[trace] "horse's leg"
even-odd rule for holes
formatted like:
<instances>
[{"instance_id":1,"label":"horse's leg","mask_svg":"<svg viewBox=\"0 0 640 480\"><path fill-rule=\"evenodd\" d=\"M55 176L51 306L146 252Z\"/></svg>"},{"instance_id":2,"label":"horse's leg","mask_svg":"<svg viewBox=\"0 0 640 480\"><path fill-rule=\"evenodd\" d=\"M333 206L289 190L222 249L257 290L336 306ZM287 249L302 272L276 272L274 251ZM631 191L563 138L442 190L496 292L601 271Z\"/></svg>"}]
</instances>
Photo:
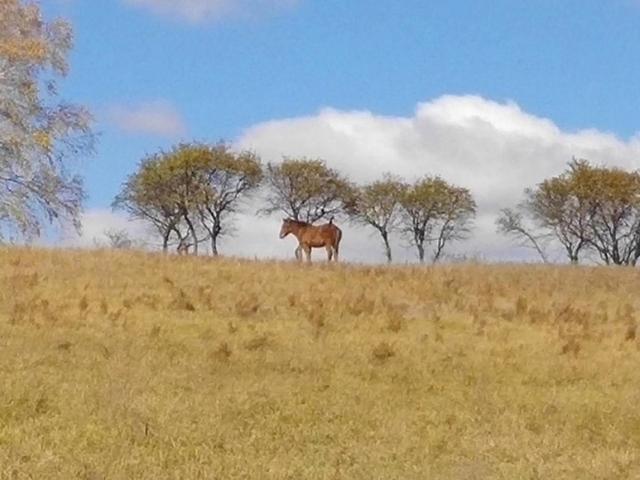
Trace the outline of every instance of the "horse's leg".
<instances>
[{"instance_id":1,"label":"horse's leg","mask_svg":"<svg viewBox=\"0 0 640 480\"><path fill-rule=\"evenodd\" d=\"M295 252L294 252L296 260L301 261L302 261L302 246L299 244L296 248Z\"/></svg>"},{"instance_id":2,"label":"horse's leg","mask_svg":"<svg viewBox=\"0 0 640 480\"><path fill-rule=\"evenodd\" d=\"M302 247L306 255L307 261L309 264L311 261L311 246L307 245L305 245Z\"/></svg>"},{"instance_id":3,"label":"horse's leg","mask_svg":"<svg viewBox=\"0 0 640 480\"><path fill-rule=\"evenodd\" d=\"M329 245L326 245L325 247L327 252L328 262L332 262L331 261L333 257L333 247Z\"/></svg>"}]
</instances>

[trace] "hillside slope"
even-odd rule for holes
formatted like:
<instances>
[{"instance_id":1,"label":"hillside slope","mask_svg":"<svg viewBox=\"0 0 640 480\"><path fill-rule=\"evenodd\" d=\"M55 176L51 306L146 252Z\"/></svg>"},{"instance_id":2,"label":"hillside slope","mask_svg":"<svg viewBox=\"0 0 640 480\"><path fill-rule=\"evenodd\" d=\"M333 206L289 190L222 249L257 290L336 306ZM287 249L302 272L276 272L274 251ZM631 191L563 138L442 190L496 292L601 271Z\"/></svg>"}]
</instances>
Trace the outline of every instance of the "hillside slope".
<instances>
[{"instance_id":1,"label":"hillside slope","mask_svg":"<svg viewBox=\"0 0 640 480\"><path fill-rule=\"evenodd\" d=\"M182 258L139 253L87 252L3 249L0 258L0 478L159 479L163 478L386 479L537 479L640 478L640 345L635 337L640 280L636 271L627 269L514 266L482 266L374 268Z\"/></svg>"}]
</instances>

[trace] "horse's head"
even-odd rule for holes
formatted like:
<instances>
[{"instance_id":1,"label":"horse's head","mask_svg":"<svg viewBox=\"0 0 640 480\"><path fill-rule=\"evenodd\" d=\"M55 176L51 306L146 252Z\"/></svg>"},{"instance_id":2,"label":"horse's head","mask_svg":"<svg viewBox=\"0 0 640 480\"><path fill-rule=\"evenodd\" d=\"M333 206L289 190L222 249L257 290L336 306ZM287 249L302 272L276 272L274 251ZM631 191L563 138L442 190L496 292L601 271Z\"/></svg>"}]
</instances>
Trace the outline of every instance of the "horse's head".
<instances>
[{"instance_id":1,"label":"horse's head","mask_svg":"<svg viewBox=\"0 0 640 480\"><path fill-rule=\"evenodd\" d=\"M292 233L292 221L289 219L283 219L283 221L279 235L280 239L284 238L291 233Z\"/></svg>"}]
</instances>

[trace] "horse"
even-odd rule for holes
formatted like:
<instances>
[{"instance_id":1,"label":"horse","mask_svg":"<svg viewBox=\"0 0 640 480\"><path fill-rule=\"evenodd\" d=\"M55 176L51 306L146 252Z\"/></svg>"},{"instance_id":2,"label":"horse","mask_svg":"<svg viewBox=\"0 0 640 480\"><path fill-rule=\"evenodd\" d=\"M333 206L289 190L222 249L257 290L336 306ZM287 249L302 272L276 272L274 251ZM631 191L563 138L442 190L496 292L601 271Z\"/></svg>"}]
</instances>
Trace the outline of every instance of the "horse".
<instances>
[{"instance_id":1,"label":"horse","mask_svg":"<svg viewBox=\"0 0 640 480\"><path fill-rule=\"evenodd\" d=\"M315 226L309 223L291 219L283 219L282 226L280 232L280 239L284 239L287 235L292 234L298 239L299 245L296 251L296 258L301 261L302 259L298 252L301 250L305 252L307 261L311 262L311 249L324 247L327 252L328 261L333 260L337 262L339 253L339 245L342 238L342 230L333 224L333 217L329 222L323 225Z\"/></svg>"}]
</instances>

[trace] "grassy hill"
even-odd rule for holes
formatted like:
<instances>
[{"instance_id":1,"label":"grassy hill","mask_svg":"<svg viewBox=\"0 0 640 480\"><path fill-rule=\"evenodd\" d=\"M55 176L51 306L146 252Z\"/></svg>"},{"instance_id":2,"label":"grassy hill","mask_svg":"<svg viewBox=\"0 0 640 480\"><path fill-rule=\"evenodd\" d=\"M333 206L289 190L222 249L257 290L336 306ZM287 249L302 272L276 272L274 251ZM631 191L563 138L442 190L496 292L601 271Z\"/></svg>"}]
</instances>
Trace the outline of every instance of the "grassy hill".
<instances>
[{"instance_id":1,"label":"grassy hill","mask_svg":"<svg viewBox=\"0 0 640 480\"><path fill-rule=\"evenodd\" d=\"M0 478L5 479L200 479L587 479L640 478L640 339L635 339L640 278L636 270L529 266L354 267L168 257L142 253L88 252L0 249Z\"/></svg>"}]
</instances>

